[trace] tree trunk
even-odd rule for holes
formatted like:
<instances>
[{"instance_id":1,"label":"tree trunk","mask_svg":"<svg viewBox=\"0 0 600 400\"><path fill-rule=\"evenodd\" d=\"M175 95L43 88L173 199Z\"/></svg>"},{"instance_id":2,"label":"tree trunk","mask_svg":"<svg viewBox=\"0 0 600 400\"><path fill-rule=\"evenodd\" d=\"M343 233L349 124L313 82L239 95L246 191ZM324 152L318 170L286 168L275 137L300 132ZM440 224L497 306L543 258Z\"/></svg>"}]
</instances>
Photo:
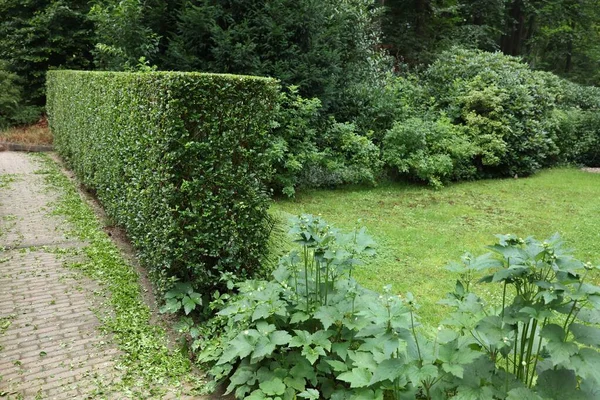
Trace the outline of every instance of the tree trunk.
<instances>
[{"instance_id":1,"label":"tree trunk","mask_svg":"<svg viewBox=\"0 0 600 400\"><path fill-rule=\"evenodd\" d=\"M503 53L515 56L522 54L523 44L527 34L526 22L526 17L524 11L524 6L521 0L514 0L512 3L509 14L509 19L506 31L501 40L501 49Z\"/></svg>"},{"instance_id":2,"label":"tree trunk","mask_svg":"<svg viewBox=\"0 0 600 400\"><path fill-rule=\"evenodd\" d=\"M573 38L575 30L575 23L572 21L570 25L571 29L571 34L568 41L567 46L566 58L565 67L565 73L567 73L571 72L572 68L572 64L573 42Z\"/></svg>"},{"instance_id":3,"label":"tree trunk","mask_svg":"<svg viewBox=\"0 0 600 400\"><path fill-rule=\"evenodd\" d=\"M415 9L416 13L415 24L415 33L417 37L422 37L425 35L427 20L428 20L429 0L415 0Z\"/></svg>"}]
</instances>

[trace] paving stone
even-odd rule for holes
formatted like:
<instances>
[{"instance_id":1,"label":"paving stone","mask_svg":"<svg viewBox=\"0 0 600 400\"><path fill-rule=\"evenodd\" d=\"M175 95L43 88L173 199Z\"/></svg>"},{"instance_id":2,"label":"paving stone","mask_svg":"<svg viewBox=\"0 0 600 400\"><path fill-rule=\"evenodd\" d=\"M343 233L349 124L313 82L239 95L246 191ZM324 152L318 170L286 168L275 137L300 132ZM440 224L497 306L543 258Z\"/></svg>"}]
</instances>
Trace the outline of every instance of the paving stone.
<instances>
[{"instance_id":1,"label":"paving stone","mask_svg":"<svg viewBox=\"0 0 600 400\"><path fill-rule=\"evenodd\" d=\"M91 295L100 288L92 281L65 268L65 257L39 248L45 246L66 248L86 245L69 238L68 227L63 219L50 214L51 204L57 196L44 188L43 175L35 174L39 167L34 159L22 153L2 152L0 156L0 174L15 174L15 180L0 191L0 248L8 249L0 254L0 318L10 320L10 325L0 336L0 392L9 392L9 398L33 399L37 396L56 400L94 397L98 390L98 379L104 388L121 379L121 373L114 368L120 355L118 348L98 329L99 321L92 311L93 303ZM112 398L110 393L100 397Z\"/></svg>"}]
</instances>

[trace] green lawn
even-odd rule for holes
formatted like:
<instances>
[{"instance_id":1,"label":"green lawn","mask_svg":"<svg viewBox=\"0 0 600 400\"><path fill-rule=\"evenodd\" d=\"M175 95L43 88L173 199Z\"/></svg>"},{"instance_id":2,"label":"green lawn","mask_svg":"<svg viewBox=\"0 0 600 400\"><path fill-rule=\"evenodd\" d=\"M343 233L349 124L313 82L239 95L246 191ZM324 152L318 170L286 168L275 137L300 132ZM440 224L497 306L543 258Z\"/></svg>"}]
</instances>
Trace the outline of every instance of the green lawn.
<instances>
[{"instance_id":1,"label":"green lawn","mask_svg":"<svg viewBox=\"0 0 600 400\"><path fill-rule=\"evenodd\" d=\"M524 237L532 235L542 239L559 232L581 260L600 263L600 175L566 168L543 171L530 178L479 181L455 184L437 191L425 187L405 184L383 184L375 188L348 188L336 190L315 190L300 192L294 200L278 199L272 209L285 215L305 213L320 214L329 222L341 228L351 229L359 218L378 242L378 256L360 268L356 275L357 279L368 288L379 290L385 285L391 283L396 293L413 292L421 305L420 315L428 322L437 323L444 317L445 309L435 304L454 286L455 276L443 269L449 261L458 260L465 251L481 254L486 251L485 246L494 243L496 233L514 233ZM475 289L479 291L496 290L493 286L486 285Z\"/></svg>"}]
</instances>

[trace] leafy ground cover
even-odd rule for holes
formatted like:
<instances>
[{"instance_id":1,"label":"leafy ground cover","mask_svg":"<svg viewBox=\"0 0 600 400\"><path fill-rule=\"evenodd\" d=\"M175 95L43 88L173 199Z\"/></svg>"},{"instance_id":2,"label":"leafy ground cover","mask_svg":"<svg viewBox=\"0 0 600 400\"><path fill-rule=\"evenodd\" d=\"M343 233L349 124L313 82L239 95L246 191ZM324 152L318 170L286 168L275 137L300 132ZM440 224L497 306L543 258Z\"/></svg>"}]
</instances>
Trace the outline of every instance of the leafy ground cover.
<instances>
[{"instance_id":1,"label":"leafy ground cover","mask_svg":"<svg viewBox=\"0 0 600 400\"><path fill-rule=\"evenodd\" d=\"M435 304L447 293L453 290L456 277L443 268L452 260L457 260L466 251L481 255L486 245L494 241L494 234L514 233L523 236L548 237L558 231L565 241L575 247L575 255L583 261L599 262L600 216L600 174L587 173L573 168L548 169L530 178L479 181L454 184L438 191L420 186L394 183L382 184L375 188L348 188L336 190L316 190L299 192L294 200L276 200L272 210L285 216L307 213L321 214L326 220L341 228L350 229L361 219L360 224L366 226L378 245L378 255L356 270L355 277L368 288L381 291L383 286L391 283L395 293L412 292L422 306L420 314L424 321L437 324L448 310ZM502 293L488 293L489 296L500 297ZM484 286L479 292L490 290Z\"/></svg>"}]
</instances>

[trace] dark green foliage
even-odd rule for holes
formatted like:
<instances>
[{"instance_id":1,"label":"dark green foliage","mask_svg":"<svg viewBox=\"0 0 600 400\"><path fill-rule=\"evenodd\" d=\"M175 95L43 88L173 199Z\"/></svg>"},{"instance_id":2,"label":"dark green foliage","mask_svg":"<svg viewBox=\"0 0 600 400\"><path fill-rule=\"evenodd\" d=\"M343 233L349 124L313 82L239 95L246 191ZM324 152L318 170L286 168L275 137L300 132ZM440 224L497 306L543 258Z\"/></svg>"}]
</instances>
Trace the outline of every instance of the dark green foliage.
<instances>
[{"instance_id":1,"label":"dark green foliage","mask_svg":"<svg viewBox=\"0 0 600 400\"><path fill-rule=\"evenodd\" d=\"M137 0L127 0L118 2L97 0L91 8L89 15L95 26L95 40L93 52L95 65L98 69L111 70L125 70L134 69L141 58L155 60L157 55L159 38L145 20L145 14L148 10L148 6Z\"/></svg>"},{"instance_id":2,"label":"dark green foliage","mask_svg":"<svg viewBox=\"0 0 600 400\"><path fill-rule=\"evenodd\" d=\"M87 1L77 0L60 0L56 1L44 0L5 0L0 3L0 59L7 60L9 70L17 74L23 87L23 99L26 104L44 106L44 90L45 74L48 69L60 67L64 68L79 69L88 67L90 63L91 34L92 26L87 17L89 6Z\"/></svg>"},{"instance_id":3,"label":"dark green foliage","mask_svg":"<svg viewBox=\"0 0 600 400\"><path fill-rule=\"evenodd\" d=\"M420 325L416 313L418 306L410 292L404 296L392 295L390 286L380 295L363 288L352 279L352 272L362 257L373 254L373 241L362 228L345 235L319 218L305 215L294 220L290 232L300 249L282 258L270 281L252 280L239 284L240 294L225 302L215 301L216 307L221 309L216 320L224 327L224 333L209 340L197 339L194 344L203 348L198 360L214 365L211 371L218 379L229 378L228 390L238 398L259 399L278 397L282 399L451 399L590 399L597 395L600 336L600 288L587 281L599 268L574 259L556 234L542 243L532 238L521 239L513 235L498 235L498 242L489 248L494 252L477 257L466 253L461 262L447 267L460 275L455 291L440 303L453 308L441 327L434 328ZM497 283L500 301L488 304L473 292L474 283L481 277L480 282ZM202 327L198 334L209 331Z\"/></svg>"},{"instance_id":4,"label":"dark green foliage","mask_svg":"<svg viewBox=\"0 0 600 400\"><path fill-rule=\"evenodd\" d=\"M85 185L94 190L110 216L125 228L161 289L169 289L172 280L178 279L191 283L198 292L217 285L221 273L229 272L241 277L253 276L260 268L260 259L265 255L270 226L267 211L269 200L264 184L270 173L268 122L272 119L277 93L277 81L262 78L192 73L120 73L53 71L48 74L48 114L58 150L74 169Z\"/></svg>"},{"instance_id":5,"label":"dark green foliage","mask_svg":"<svg viewBox=\"0 0 600 400\"><path fill-rule=\"evenodd\" d=\"M431 64L438 54L455 46L492 51L499 50L508 55L521 57L535 68L549 71L584 84L598 84L600 76L597 70L597 62L600 51L599 40L600 8L597 0L385 0L379 2L384 5L385 14L382 20L383 42L400 65L405 63L412 67Z\"/></svg>"},{"instance_id":6,"label":"dark green foliage","mask_svg":"<svg viewBox=\"0 0 600 400\"><path fill-rule=\"evenodd\" d=\"M451 180L469 179L476 176L477 171L472 161L478 149L466 134L467 130L462 126L451 124L448 119L442 118L436 121L429 121L418 118L411 118L402 122L398 122L389 130L384 139L384 161L391 167L396 168L399 172L408 177L413 177L427 182L434 187L438 187Z\"/></svg>"},{"instance_id":7,"label":"dark green foliage","mask_svg":"<svg viewBox=\"0 0 600 400\"><path fill-rule=\"evenodd\" d=\"M560 81L560 101L557 110L553 113L554 120L556 141L561 151L560 162L573 163L594 167L600 166L600 89L595 87L586 87L566 81Z\"/></svg>"},{"instance_id":8,"label":"dark green foliage","mask_svg":"<svg viewBox=\"0 0 600 400\"><path fill-rule=\"evenodd\" d=\"M22 89L18 83L18 76L14 73L8 71L6 62L0 60L0 129L13 125L25 124L34 121L39 115L39 109L32 107L27 107L22 104Z\"/></svg>"},{"instance_id":9,"label":"dark green foliage","mask_svg":"<svg viewBox=\"0 0 600 400\"><path fill-rule=\"evenodd\" d=\"M320 114L321 106L319 99L305 99L298 95L296 87L291 87L281 94L279 103L280 107L274 123L274 140L271 152L275 172L271 186L289 196L293 195L297 187L331 187L350 183L373 184L378 176L382 165L379 159L379 149L368 136L359 134L354 123L337 123L334 117L324 121Z\"/></svg>"},{"instance_id":10,"label":"dark green foliage","mask_svg":"<svg viewBox=\"0 0 600 400\"><path fill-rule=\"evenodd\" d=\"M439 59L425 72L425 81L431 96L437 100L436 108L447 115L453 123L465 127L473 143L478 149L474 162L482 176L498 176L529 175L543 166L549 158L556 154L557 150L549 134L550 125L548 119L555 105L556 93L546 87L544 77L533 71L525 64L516 59L497 53L489 53L456 48L451 51L442 53Z\"/></svg>"},{"instance_id":11,"label":"dark green foliage","mask_svg":"<svg viewBox=\"0 0 600 400\"><path fill-rule=\"evenodd\" d=\"M177 26L163 58L163 67L171 69L239 73L274 77L281 80L284 85L297 85L302 96L319 98L325 110L336 112L337 104L347 99L346 86L362 81L377 68L376 31L372 0L333 1L281 0L256 1L197 0L184 2L177 14Z\"/></svg>"},{"instance_id":12,"label":"dark green foliage","mask_svg":"<svg viewBox=\"0 0 600 400\"><path fill-rule=\"evenodd\" d=\"M574 157L565 153L574 150L566 144L568 131L557 112L563 104L594 102L594 96L588 93L573 94L565 81L552 74L534 71L518 59L501 54L458 48L445 52L422 74L398 79L395 90L398 106L393 127L387 131L383 144L384 159L389 166L406 176L420 179L438 187L444 181L478 178L524 176L531 174L543 167L555 164L561 157L560 147L564 146L564 161L574 161Z\"/></svg>"}]
</instances>

